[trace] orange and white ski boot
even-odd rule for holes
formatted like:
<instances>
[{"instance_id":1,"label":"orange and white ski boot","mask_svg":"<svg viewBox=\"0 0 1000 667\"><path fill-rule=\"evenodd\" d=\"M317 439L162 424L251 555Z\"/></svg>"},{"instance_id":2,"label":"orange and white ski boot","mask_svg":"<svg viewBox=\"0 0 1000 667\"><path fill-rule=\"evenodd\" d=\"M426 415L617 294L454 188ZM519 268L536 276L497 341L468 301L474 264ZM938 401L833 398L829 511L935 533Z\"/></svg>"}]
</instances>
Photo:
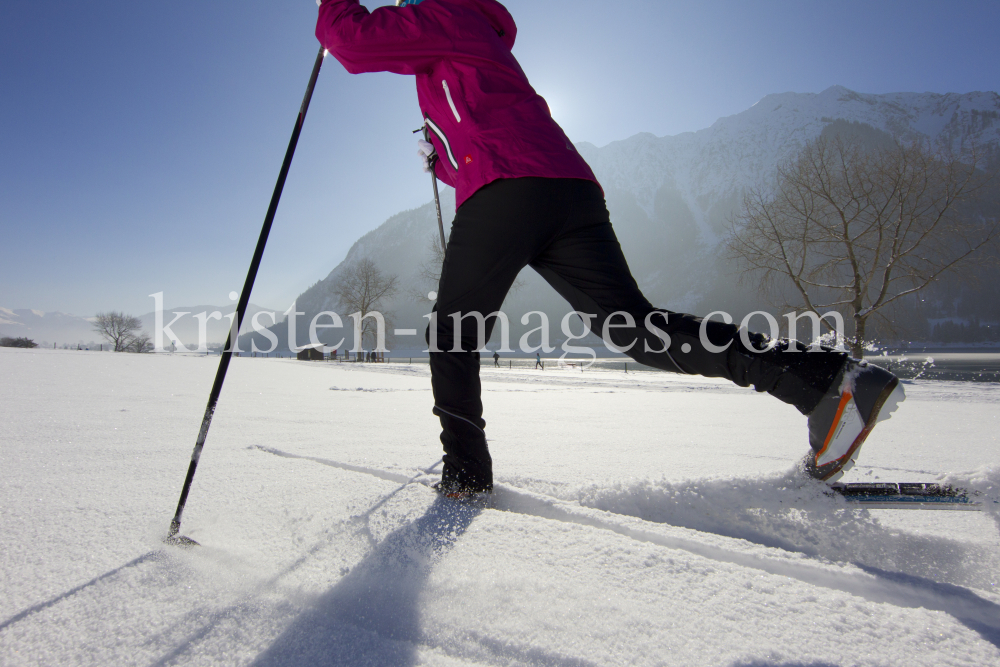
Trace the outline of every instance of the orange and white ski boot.
<instances>
[{"instance_id":1,"label":"orange and white ski boot","mask_svg":"<svg viewBox=\"0 0 1000 667\"><path fill-rule=\"evenodd\" d=\"M905 397L903 387L898 378L888 371L863 361L848 358L843 368L817 406L808 416L808 428L811 451L802 462L805 472L814 478L831 483L836 481L855 464L859 451L865 440L877 423L888 419Z\"/></svg>"}]
</instances>

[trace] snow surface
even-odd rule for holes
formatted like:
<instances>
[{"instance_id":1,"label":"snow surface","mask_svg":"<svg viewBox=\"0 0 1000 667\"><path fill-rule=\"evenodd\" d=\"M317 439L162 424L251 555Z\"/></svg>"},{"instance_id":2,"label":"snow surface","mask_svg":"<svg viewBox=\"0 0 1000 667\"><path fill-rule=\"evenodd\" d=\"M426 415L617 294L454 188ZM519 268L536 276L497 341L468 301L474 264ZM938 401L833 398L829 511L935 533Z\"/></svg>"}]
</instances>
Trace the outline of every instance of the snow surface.
<instances>
[{"instance_id":1,"label":"snow surface","mask_svg":"<svg viewBox=\"0 0 1000 667\"><path fill-rule=\"evenodd\" d=\"M439 500L424 484L440 455L426 365L371 366L234 358L184 516L183 532L204 546L189 551L163 545L219 358L188 355L136 355L0 348L1 535L0 664L5 665L647 665L1000 665L1000 516L995 512L868 511L850 508L790 474L805 449L805 418L769 397L712 380L667 374L569 370L483 370L484 399L497 480L494 508L480 509ZM858 466L844 480L947 481L972 485L996 499L1000 485L1000 388L994 384L907 382L908 401L870 437Z\"/></svg>"}]
</instances>

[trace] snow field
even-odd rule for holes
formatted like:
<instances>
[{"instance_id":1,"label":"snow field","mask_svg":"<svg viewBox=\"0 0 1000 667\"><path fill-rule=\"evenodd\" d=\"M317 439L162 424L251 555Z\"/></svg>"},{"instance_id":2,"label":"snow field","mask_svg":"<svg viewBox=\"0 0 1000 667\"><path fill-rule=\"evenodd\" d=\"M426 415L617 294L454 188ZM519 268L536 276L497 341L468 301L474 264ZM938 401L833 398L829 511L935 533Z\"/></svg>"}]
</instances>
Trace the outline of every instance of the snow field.
<instances>
[{"instance_id":1,"label":"snow field","mask_svg":"<svg viewBox=\"0 0 1000 667\"><path fill-rule=\"evenodd\" d=\"M0 664L523 665L1000 665L1000 535L990 513L855 510L788 475L805 448L804 418L769 397L709 380L654 373L483 370L486 415L498 486L493 507L482 509L441 501L425 486L440 455L426 366L325 364L234 358L191 494L182 531L204 545L189 551L162 547L219 358L178 355L103 355L51 350L0 351L0 520L5 538L0 563ZM872 435L850 480L934 481L940 477L997 489L999 390L990 385L912 383L901 410Z\"/></svg>"}]
</instances>

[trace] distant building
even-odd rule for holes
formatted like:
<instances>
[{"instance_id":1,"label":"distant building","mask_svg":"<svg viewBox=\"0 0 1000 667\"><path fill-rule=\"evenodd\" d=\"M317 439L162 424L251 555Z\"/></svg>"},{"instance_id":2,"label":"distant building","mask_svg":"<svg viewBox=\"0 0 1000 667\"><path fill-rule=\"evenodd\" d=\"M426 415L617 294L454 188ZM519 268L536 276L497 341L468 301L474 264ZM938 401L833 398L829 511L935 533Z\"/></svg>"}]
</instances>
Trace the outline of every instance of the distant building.
<instances>
[{"instance_id":1,"label":"distant building","mask_svg":"<svg viewBox=\"0 0 1000 667\"><path fill-rule=\"evenodd\" d=\"M303 347L297 354L297 359L302 360L307 360L324 361L323 344L317 344Z\"/></svg>"}]
</instances>

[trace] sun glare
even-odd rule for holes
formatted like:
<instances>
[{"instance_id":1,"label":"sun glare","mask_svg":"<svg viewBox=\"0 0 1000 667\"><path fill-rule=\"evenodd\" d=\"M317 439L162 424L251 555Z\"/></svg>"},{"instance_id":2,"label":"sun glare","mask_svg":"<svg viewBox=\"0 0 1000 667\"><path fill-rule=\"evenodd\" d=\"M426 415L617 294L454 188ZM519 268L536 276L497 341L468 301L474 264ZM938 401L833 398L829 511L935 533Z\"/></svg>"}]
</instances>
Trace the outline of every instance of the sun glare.
<instances>
[{"instance_id":1,"label":"sun glare","mask_svg":"<svg viewBox=\"0 0 1000 667\"><path fill-rule=\"evenodd\" d=\"M561 105L557 104L557 103L554 97L550 95L546 95L544 98L548 106L549 110L551 116L558 121L560 118Z\"/></svg>"}]
</instances>

